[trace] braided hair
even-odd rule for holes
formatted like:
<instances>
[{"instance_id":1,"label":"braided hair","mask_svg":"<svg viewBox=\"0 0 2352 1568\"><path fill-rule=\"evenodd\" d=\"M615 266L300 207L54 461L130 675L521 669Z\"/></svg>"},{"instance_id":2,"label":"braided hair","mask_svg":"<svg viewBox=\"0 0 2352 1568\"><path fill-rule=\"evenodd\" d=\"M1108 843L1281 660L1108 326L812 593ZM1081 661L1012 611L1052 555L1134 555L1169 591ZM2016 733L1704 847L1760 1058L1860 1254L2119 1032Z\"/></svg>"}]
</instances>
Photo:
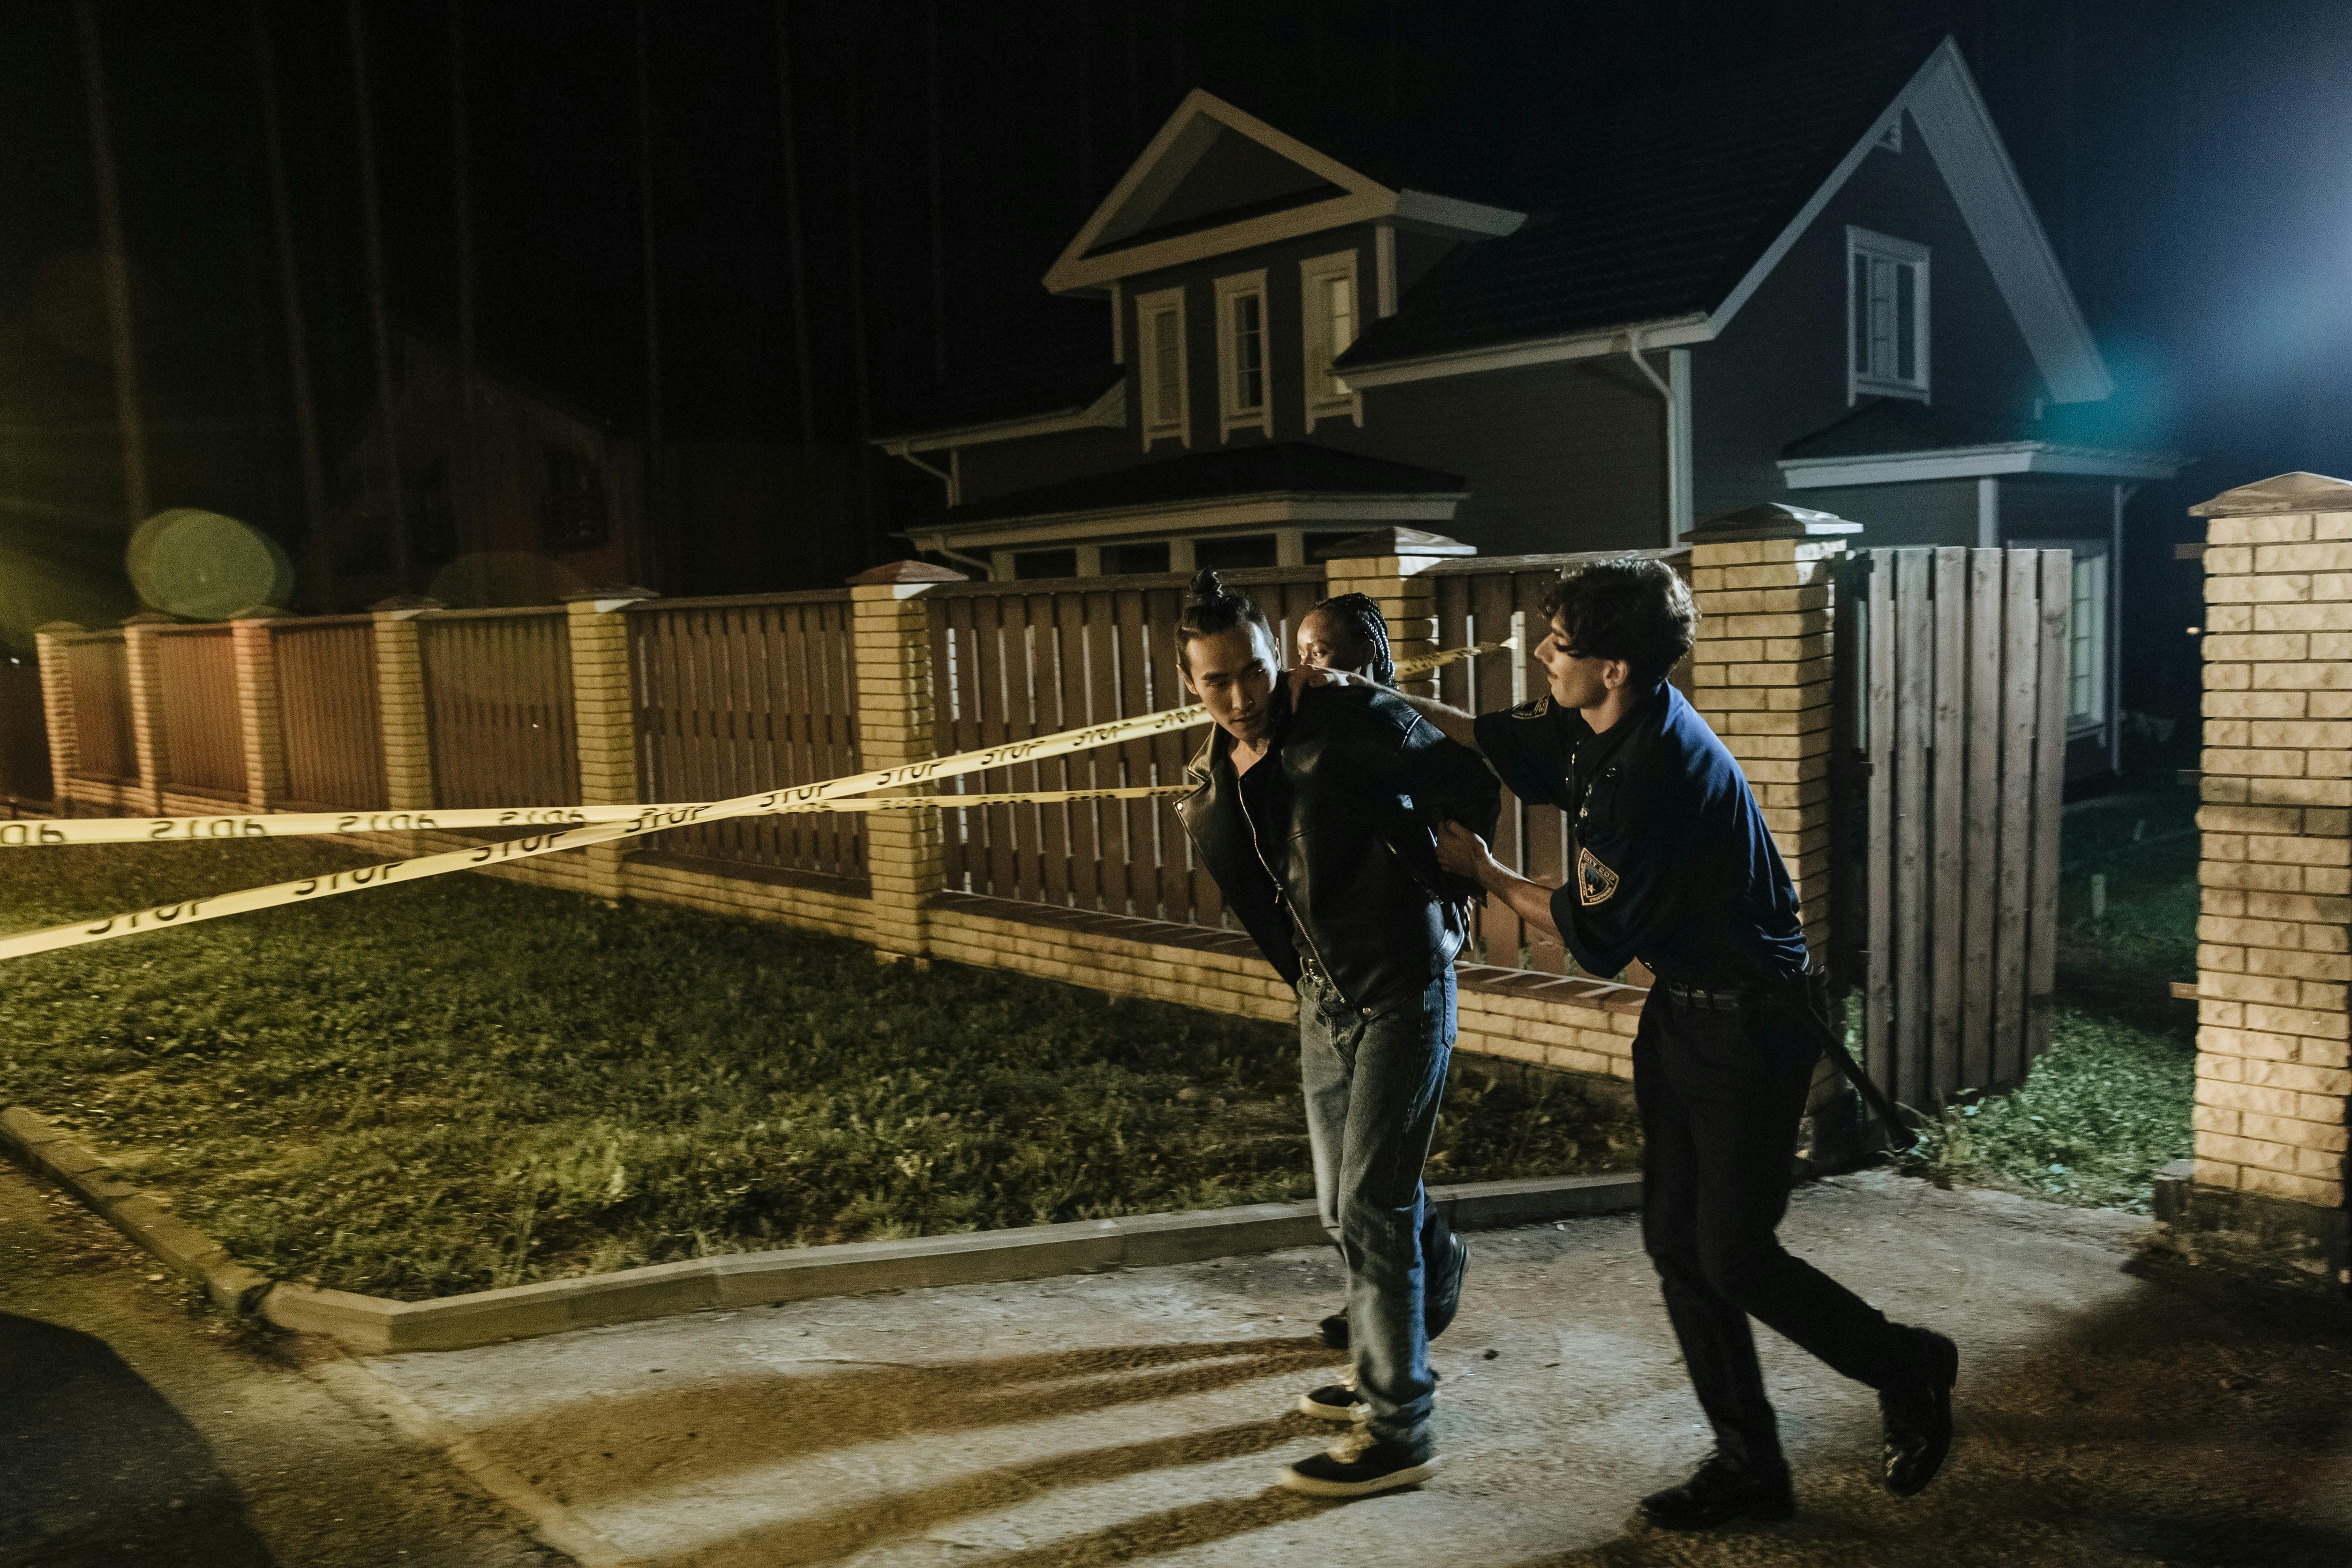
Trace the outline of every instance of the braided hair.
<instances>
[{"instance_id":1,"label":"braided hair","mask_svg":"<svg viewBox=\"0 0 2352 1568\"><path fill-rule=\"evenodd\" d=\"M1394 665L1383 616L1372 598L1360 592L1348 592L1320 601L1309 612L1328 614L1337 625L1346 629L1364 651L1371 679L1382 685L1393 684Z\"/></svg>"},{"instance_id":2,"label":"braided hair","mask_svg":"<svg viewBox=\"0 0 2352 1568\"><path fill-rule=\"evenodd\" d=\"M1192 639L1217 635L1245 624L1254 626L1272 639L1272 629L1262 609L1248 596L1227 588L1215 570L1202 570L1193 577L1177 625L1177 636L1180 662L1189 672L1189 643Z\"/></svg>"}]
</instances>

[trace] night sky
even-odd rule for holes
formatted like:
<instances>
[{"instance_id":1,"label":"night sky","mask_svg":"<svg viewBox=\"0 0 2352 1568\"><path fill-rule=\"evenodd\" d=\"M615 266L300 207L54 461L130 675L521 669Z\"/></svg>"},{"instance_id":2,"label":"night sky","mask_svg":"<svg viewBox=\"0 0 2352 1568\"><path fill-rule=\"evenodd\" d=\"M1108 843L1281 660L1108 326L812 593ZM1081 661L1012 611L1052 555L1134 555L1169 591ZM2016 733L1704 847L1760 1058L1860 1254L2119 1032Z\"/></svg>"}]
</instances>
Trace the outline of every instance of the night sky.
<instances>
[{"instance_id":1,"label":"night sky","mask_svg":"<svg viewBox=\"0 0 2352 1568\"><path fill-rule=\"evenodd\" d=\"M643 175L650 182L666 432L853 449L861 436L914 425L1073 353L1100 357L1100 306L1050 299L1037 279L1186 89L1205 85L1282 126L1370 117L1445 141L1533 141L1559 119L1777 57L1928 27L1956 33L2124 389L2151 436L2205 459L2134 503L2132 706L2193 713L2194 571L2170 560L2187 502L2284 468L2352 472L2339 382L2351 348L2352 8L2332 0L1976 0L1972 3L1405 0L666 0L643 11L649 162L639 166L639 7L631 0L366 0L363 27L393 308L426 333L454 334L460 277L452 37L462 37L476 317L482 353L632 429L647 422ZM137 307L142 397L150 417L204 460L160 465L155 503L213 506L297 543L303 529L250 4L97 4ZM104 570L122 527L82 57L67 0L5 0L0 32L0 544ZM340 2L261 3L285 132L301 289L331 466L371 388L351 40ZM878 455L868 457L870 552L893 553L887 532L939 503L937 485ZM799 310L787 204L801 212Z\"/></svg>"}]
</instances>

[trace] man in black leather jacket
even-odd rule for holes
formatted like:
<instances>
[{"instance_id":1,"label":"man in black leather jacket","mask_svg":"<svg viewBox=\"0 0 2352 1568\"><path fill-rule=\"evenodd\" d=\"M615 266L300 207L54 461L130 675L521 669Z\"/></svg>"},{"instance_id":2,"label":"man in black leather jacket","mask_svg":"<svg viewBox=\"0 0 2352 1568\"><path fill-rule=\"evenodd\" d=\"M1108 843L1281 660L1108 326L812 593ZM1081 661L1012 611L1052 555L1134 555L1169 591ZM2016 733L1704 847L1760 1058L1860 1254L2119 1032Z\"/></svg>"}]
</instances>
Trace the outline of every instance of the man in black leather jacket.
<instances>
[{"instance_id":1,"label":"man in black leather jacket","mask_svg":"<svg viewBox=\"0 0 2352 1568\"><path fill-rule=\"evenodd\" d=\"M1301 1402L1311 1414L1362 1425L1331 1449L1287 1468L1282 1484L1319 1496L1350 1497L1416 1483L1435 1469L1425 1316L1435 1263L1439 1294L1458 1293L1462 1248L1448 1233L1442 1258L1424 1259L1423 1170L1454 1034L1454 961L1466 936L1471 884L1438 868L1434 830L1448 819L1490 833L1499 810L1497 782L1475 753L1451 741L1391 692L1363 685L1309 689L1279 675L1275 642L1257 606L1202 573L1178 631L1187 685L1208 706L1218 726L1187 773L1194 790L1177 808L1203 864L1272 966L1299 990L1303 1078L1321 1213L1348 1265L1351 1385L1317 1389Z\"/></svg>"}]
</instances>

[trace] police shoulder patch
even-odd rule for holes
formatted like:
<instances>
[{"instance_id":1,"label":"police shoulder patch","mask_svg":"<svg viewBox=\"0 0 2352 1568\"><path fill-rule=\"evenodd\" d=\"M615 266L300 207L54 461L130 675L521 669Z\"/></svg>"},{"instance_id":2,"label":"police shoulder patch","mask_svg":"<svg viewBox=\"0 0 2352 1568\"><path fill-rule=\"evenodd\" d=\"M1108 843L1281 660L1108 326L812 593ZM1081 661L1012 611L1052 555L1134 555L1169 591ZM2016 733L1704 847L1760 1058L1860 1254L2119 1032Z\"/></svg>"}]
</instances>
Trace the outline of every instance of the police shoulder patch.
<instances>
[{"instance_id":1,"label":"police shoulder patch","mask_svg":"<svg viewBox=\"0 0 2352 1568\"><path fill-rule=\"evenodd\" d=\"M1616 891L1620 881L1619 874L1601 862L1589 847L1580 846L1577 865L1579 897L1580 905L1591 907L1605 903Z\"/></svg>"},{"instance_id":2,"label":"police shoulder patch","mask_svg":"<svg viewBox=\"0 0 2352 1568\"><path fill-rule=\"evenodd\" d=\"M1549 695L1546 694L1513 706L1509 711L1514 717L1530 719L1543 716L1549 710L1550 701Z\"/></svg>"}]
</instances>

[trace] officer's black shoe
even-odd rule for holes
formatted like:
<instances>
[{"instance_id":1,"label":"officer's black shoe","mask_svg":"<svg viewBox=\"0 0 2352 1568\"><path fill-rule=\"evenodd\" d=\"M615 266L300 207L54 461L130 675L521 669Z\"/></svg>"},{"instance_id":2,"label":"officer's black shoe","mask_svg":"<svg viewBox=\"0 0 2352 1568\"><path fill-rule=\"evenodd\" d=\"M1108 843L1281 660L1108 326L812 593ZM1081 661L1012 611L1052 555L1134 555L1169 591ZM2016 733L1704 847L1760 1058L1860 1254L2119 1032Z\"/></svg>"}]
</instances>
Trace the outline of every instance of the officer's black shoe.
<instances>
[{"instance_id":1,"label":"officer's black shoe","mask_svg":"<svg viewBox=\"0 0 2352 1568\"><path fill-rule=\"evenodd\" d=\"M1425 1293L1424 1307L1425 1339L1433 1341L1447 1329L1458 1312L1467 1261L1467 1242L1458 1234L1449 1233L1447 1254L1431 1264ZM1324 1317L1318 1325L1322 1344L1332 1350L1347 1350L1350 1344L1349 1321L1344 1312Z\"/></svg>"},{"instance_id":2,"label":"officer's black shoe","mask_svg":"<svg viewBox=\"0 0 2352 1568\"><path fill-rule=\"evenodd\" d=\"M1740 1518L1776 1522L1792 1518L1796 1509L1790 1477L1785 1467L1767 1470L1751 1469L1717 1453L1710 1456L1687 1481L1641 1499L1639 1509L1646 1521L1658 1528L1680 1531L1706 1530Z\"/></svg>"},{"instance_id":3,"label":"officer's black shoe","mask_svg":"<svg viewBox=\"0 0 2352 1568\"><path fill-rule=\"evenodd\" d=\"M1466 1241L1458 1234L1449 1232L1446 1253L1430 1265L1424 1300L1425 1337L1433 1342L1445 1331L1458 1312L1468 1258Z\"/></svg>"},{"instance_id":4,"label":"officer's black shoe","mask_svg":"<svg viewBox=\"0 0 2352 1568\"><path fill-rule=\"evenodd\" d=\"M1919 1371L1912 1381L1880 1393L1884 1442L1884 1479L1887 1490L1899 1497L1914 1496L1937 1477L1950 1449L1953 1434L1951 1392L1957 1378L1958 1354L1954 1343L1942 1334L1923 1329L1915 1331L1921 1342Z\"/></svg>"}]
</instances>

